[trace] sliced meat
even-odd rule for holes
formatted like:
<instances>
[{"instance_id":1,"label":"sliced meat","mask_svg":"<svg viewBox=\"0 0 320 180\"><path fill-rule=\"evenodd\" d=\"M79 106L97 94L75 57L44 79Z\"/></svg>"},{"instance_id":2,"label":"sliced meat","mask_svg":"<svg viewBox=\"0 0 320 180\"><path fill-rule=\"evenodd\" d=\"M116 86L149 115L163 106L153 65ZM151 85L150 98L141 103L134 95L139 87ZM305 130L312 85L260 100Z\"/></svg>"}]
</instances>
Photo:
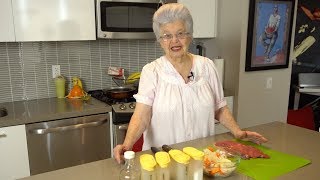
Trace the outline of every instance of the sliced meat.
<instances>
[{"instance_id":1,"label":"sliced meat","mask_svg":"<svg viewBox=\"0 0 320 180\"><path fill-rule=\"evenodd\" d=\"M260 150L252 146L246 145L233 141L220 141L215 143L216 146L224 148L232 152L239 153L240 153L241 157L245 159L256 158L271 158L266 154L265 154Z\"/></svg>"}]
</instances>

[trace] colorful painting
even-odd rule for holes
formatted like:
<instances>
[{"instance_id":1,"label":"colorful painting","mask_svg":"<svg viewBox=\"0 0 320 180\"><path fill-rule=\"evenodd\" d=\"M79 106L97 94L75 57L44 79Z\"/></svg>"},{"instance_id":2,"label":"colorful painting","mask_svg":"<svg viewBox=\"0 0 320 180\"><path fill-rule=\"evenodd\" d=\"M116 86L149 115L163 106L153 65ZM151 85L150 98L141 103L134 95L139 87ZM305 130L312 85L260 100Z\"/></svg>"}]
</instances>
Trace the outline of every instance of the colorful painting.
<instances>
[{"instance_id":1,"label":"colorful painting","mask_svg":"<svg viewBox=\"0 0 320 180\"><path fill-rule=\"evenodd\" d=\"M250 0L249 19L248 27L247 44L246 71L251 71L272 69L287 68L288 66L290 50L291 35L293 16L294 0L279 0L275 1L271 0Z\"/></svg>"}]
</instances>

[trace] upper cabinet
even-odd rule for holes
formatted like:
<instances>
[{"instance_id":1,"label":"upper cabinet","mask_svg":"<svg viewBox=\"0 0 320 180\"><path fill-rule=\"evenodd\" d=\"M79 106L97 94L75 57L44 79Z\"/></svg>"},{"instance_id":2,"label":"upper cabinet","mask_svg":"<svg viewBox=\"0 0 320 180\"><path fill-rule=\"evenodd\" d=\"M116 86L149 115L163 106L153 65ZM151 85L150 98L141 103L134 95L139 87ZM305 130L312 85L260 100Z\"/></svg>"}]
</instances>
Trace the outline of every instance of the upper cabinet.
<instances>
[{"instance_id":1,"label":"upper cabinet","mask_svg":"<svg viewBox=\"0 0 320 180\"><path fill-rule=\"evenodd\" d=\"M16 41L40 41L85 40L96 40L95 25L95 8L93 0L12 0L12 6L13 11L15 32ZM11 0L4 0L7 1L11 1Z\"/></svg>"},{"instance_id":2,"label":"upper cabinet","mask_svg":"<svg viewBox=\"0 0 320 180\"><path fill-rule=\"evenodd\" d=\"M216 15L217 9L217 0L178 0L178 2L183 4L188 8L191 13L194 23L194 27L193 25L194 30L193 37L196 38L211 38L216 37L216 25L217 19Z\"/></svg>"},{"instance_id":3,"label":"upper cabinet","mask_svg":"<svg viewBox=\"0 0 320 180\"><path fill-rule=\"evenodd\" d=\"M11 0L1 0L0 3L0 25L1 23L0 30L0 42L6 42L15 41L14 26L13 21L12 8L11 4Z\"/></svg>"}]
</instances>

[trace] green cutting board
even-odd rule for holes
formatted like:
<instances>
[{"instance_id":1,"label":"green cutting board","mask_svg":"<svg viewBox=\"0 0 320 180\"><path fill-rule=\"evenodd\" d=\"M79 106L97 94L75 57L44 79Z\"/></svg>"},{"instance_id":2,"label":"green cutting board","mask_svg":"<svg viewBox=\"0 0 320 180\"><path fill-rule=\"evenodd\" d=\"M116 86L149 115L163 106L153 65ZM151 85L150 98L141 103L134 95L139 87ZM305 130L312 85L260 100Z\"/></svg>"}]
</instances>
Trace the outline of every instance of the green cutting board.
<instances>
[{"instance_id":1,"label":"green cutting board","mask_svg":"<svg viewBox=\"0 0 320 180\"><path fill-rule=\"evenodd\" d=\"M266 147L249 142L243 141L237 141L243 144L254 146L262 151L266 154L270 156L270 159L259 158L246 160L241 160L238 168L238 172L257 180L268 180L273 179L278 176L282 175L295 170L308 164L312 161L300 157L280 152L272 150Z\"/></svg>"}]
</instances>

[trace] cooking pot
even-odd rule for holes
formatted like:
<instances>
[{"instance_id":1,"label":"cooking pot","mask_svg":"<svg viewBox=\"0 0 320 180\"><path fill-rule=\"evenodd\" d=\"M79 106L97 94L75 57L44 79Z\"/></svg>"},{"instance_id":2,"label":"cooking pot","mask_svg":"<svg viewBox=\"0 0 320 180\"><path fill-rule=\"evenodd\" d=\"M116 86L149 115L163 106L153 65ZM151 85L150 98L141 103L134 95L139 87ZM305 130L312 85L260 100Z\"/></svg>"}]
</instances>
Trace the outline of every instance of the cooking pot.
<instances>
[{"instance_id":1,"label":"cooking pot","mask_svg":"<svg viewBox=\"0 0 320 180\"><path fill-rule=\"evenodd\" d=\"M117 99L122 99L131 98L135 92L136 89L132 87L118 86L120 87L113 87L105 89L104 90L104 91L106 94L108 98L116 99L119 100Z\"/></svg>"}]
</instances>

